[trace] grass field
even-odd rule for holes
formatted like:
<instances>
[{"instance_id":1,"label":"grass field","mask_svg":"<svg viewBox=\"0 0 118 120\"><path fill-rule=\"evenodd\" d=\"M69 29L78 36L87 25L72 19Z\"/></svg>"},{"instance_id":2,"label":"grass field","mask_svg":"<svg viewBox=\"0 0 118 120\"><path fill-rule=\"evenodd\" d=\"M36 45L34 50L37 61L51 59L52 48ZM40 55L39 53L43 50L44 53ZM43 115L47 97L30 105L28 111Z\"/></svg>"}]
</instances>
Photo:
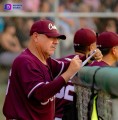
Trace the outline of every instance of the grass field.
<instances>
[{"instance_id":1,"label":"grass field","mask_svg":"<svg viewBox=\"0 0 118 120\"><path fill-rule=\"evenodd\" d=\"M1 69L0 67L0 120L5 120L5 118L2 112L3 105L5 97L6 88L8 79L9 70L5 69Z\"/></svg>"},{"instance_id":2,"label":"grass field","mask_svg":"<svg viewBox=\"0 0 118 120\"><path fill-rule=\"evenodd\" d=\"M4 84L0 84L0 120L5 120L5 118L2 112L2 109L5 96L6 86L8 85Z\"/></svg>"}]
</instances>

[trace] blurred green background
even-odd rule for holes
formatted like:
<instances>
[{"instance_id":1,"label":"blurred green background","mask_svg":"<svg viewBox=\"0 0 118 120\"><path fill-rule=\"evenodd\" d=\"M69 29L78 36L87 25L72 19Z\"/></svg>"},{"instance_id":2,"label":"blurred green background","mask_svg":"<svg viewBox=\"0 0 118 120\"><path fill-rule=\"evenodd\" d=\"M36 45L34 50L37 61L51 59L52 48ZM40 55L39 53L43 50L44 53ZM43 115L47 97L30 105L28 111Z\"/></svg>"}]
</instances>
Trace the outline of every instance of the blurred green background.
<instances>
[{"instance_id":1,"label":"blurred green background","mask_svg":"<svg viewBox=\"0 0 118 120\"><path fill-rule=\"evenodd\" d=\"M7 84L8 77L9 69L4 68L3 67L1 71L1 65L0 67L0 120L5 120L5 118L2 112L3 105L5 97L5 95Z\"/></svg>"}]
</instances>

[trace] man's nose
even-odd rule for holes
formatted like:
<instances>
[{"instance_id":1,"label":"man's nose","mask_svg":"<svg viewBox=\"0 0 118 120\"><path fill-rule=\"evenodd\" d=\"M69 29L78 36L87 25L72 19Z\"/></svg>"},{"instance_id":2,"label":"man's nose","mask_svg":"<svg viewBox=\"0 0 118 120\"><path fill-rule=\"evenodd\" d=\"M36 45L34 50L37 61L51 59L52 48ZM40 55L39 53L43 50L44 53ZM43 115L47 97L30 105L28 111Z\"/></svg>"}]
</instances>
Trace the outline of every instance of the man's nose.
<instances>
[{"instance_id":1,"label":"man's nose","mask_svg":"<svg viewBox=\"0 0 118 120\"><path fill-rule=\"evenodd\" d=\"M53 42L56 44L60 43L59 42L59 39L57 38L55 38Z\"/></svg>"}]
</instances>

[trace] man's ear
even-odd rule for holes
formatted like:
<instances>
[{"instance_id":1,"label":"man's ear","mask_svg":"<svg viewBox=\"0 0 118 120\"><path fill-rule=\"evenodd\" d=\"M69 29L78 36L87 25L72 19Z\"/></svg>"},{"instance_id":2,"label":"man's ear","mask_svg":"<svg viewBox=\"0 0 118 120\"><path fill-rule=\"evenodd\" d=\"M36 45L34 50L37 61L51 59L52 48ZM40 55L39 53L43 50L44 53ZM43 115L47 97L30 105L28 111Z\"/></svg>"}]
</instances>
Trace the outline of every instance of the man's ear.
<instances>
[{"instance_id":1,"label":"man's ear","mask_svg":"<svg viewBox=\"0 0 118 120\"><path fill-rule=\"evenodd\" d=\"M111 50L112 54L114 54L115 56L116 52L116 47L113 47Z\"/></svg>"},{"instance_id":2,"label":"man's ear","mask_svg":"<svg viewBox=\"0 0 118 120\"><path fill-rule=\"evenodd\" d=\"M38 33L34 32L32 36L34 41L34 42L38 42Z\"/></svg>"},{"instance_id":3,"label":"man's ear","mask_svg":"<svg viewBox=\"0 0 118 120\"><path fill-rule=\"evenodd\" d=\"M93 44L92 44L88 47L90 52L91 51L93 50Z\"/></svg>"},{"instance_id":4,"label":"man's ear","mask_svg":"<svg viewBox=\"0 0 118 120\"><path fill-rule=\"evenodd\" d=\"M89 47L89 50L92 51L95 49L96 49L96 43L92 43Z\"/></svg>"}]
</instances>

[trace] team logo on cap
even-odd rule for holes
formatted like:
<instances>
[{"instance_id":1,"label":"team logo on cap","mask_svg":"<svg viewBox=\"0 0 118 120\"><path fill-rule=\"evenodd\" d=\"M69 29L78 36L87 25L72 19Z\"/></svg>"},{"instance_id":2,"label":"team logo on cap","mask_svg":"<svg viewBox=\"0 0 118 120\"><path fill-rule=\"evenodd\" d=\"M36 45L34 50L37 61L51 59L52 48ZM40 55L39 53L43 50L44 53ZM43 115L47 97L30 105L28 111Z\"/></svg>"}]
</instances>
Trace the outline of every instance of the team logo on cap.
<instances>
[{"instance_id":1,"label":"team logo on cap","mask_svg":"<svg viewBox=\"0 0 118 120\"><path fill-rule=\"evenodd\" d=\"M57 30L56 26L51 24L52 23L49 23L48 28L51 30L56 29Z\"/></svg>"}]
</instances>

